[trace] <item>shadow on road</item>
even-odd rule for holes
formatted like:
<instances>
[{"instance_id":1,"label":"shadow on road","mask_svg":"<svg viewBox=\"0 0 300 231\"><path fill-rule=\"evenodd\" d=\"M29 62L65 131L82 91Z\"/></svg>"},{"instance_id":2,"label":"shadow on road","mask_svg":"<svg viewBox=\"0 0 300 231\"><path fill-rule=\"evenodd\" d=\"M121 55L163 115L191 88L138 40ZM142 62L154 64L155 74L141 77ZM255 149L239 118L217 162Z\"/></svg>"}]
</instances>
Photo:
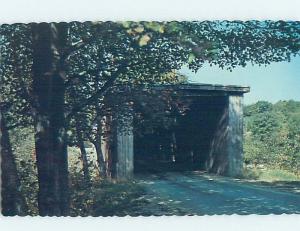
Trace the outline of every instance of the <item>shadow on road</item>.
<instances>
[{"instance_id":1,"label":"shadow on road","mask_svg":"<svg viewBox=\"0 0 300 231\"><path fill-rule=\"evenodd\" d=\"M165 204L184 210L188 214L200 215L227 214L281 214L285 213L290 214L295 213L300 214L300 182L278 182L274 183L258 182L251 182L241 179L235 179L206 174L202 172L187 172L185 173L171 172L169 173L163 173L147 175L137 175L138 182L146 188L148 195L148 199L154 198L158 203Z\"/></svg>"}]
</instances>

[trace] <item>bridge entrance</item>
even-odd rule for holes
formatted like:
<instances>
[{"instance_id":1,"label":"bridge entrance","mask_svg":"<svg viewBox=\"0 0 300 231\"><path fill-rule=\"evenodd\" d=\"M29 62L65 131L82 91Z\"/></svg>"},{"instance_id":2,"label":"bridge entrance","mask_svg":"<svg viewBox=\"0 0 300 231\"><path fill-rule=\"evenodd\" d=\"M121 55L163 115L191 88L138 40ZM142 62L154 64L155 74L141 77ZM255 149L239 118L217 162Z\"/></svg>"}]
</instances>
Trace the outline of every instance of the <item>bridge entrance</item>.
<instances>
[{"instance_id":1,"label":"bridge entrance","mask_svg":"<svg viewBox=\"0 0 300 231\"><path fill-rule=\"evenodd\" d=\"M150 117L150 125L153 121L155 126L147 126L146 120L140 119L136 114L136 110L134 102L121 104L117 114L122 120L115 119L111 140L112 145L108 145L111 155L110 163L113 177L119 179L132 177L135 172L183 171L188 170L203 170L222 175L237 176L242 174L243 158L243 103L242 105L243 94L250 91L248 87L199 84L183 84L179 85L154 86L151 90L156 94L162 94L167 91L176 97L179 95L188 102L188 106L184 113L179 113L168 109L161 117L152 116L155 111L148 110L145 114ZM143 97L143 89L138 89L136 94L133 98L138 99ZM153 104L159 104L159 100L147 100ZM126 128L124 132L124 123ZM118 96L122 96L121 92Z\"/></svg>"},{"instance_id":2,"label":"bridge entrance","mask_svg":"<svg viewBox=\"0 0 300 231\"><path fill-rule=\"evenodd\" d=\"M220 125L220 121L226 112L227 104L227 97L223 96L199 96L191 98L187 111L182 115L174 115L165 119L154 129L150 131L136 131L134 134L134 165L135 172L150 172L177 171L202 170L209 170L210 155L212 154L212 144L215 136ZM163 121L169 121L168 125L164 125Z\"/></svg>"}]
</instances>

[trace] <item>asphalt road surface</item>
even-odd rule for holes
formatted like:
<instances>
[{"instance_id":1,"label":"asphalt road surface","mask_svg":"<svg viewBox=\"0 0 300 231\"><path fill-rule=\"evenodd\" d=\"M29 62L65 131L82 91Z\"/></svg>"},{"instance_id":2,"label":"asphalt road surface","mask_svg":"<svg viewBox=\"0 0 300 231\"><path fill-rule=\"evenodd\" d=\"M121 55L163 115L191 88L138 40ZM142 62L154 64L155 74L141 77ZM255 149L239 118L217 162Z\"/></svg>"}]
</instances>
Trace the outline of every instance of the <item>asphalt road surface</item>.
<instances>
[{"instance_id":1,"label":"asphalt road surface","mask_svg":"<svg viewBox=\"0 0 300 231\"><path fill-rule=\"evenodd\" d=\"M300 192L296 190L290 190L285 188L281 188L273 185L264 185L257 183L253 183L242 180L196 173L166 173L162 174L142 175L137 176L139 183L145 187L149 195L150 195L162 204L166 203L170 206L181 208L191 214L203 215L226 214L288 214L295 213L300 214Z\"/></svg>"}]
</instances>

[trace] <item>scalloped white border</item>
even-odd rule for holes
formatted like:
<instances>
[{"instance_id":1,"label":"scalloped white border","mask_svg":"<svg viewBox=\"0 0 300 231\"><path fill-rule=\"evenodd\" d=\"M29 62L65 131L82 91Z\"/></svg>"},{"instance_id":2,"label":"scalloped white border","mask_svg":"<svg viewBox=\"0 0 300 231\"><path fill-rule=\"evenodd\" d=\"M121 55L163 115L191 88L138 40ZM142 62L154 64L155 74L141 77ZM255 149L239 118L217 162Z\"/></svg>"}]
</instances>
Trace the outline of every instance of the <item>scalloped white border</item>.
<instances>
[{"instance_id":1,"label":"scalloped white border","mask_svg":"<svg viewBox=\"0 0 300 231\"><path fill-rule=\"evenodd\" d=\"M60 21L113 20L186 20L229 19L227 20L238 19L249 20L254 19L265 20L263 19L284 20L300 20L300 0L0 0L0 22L5 23L25 22Z\"/></svg>"}]
</instances>

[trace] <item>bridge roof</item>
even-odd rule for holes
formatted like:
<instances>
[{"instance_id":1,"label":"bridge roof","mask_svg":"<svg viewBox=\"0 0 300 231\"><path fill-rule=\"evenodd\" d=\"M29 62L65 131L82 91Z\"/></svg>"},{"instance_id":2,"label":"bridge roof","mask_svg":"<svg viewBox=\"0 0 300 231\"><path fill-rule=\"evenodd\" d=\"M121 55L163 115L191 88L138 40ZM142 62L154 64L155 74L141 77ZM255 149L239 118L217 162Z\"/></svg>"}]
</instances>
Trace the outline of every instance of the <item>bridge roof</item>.
<instances>
[{"instance_id":1,"label":"bridge roof","mask_svg":"<svg viewBox=\"0 0 300 231\"><path fill-rule=\"evenodd\" d=\"M132 90L141 92L146 91L173 91L179 93L179 92L184 96L189 97L196 96L219 96L238 95L242 95L250 91L250 87L247 86L229 85L209 84L193 83L185 83L181 84L164 84L150 85L152 84L146 85L136 85L132 86L124 85L117 85L114 89L118 92L127 92Z\"/></svg>"},{"instance_id":2,"label":"bridge roof","mask_svg":"<svg viewBox=\"0 0 300 231\"><path fill-rule=\"evenodd\" d=\"M208 92L212 91L213 92L220 92L237 93L242 94L250 92L250 87L248 86L228 85L210 84L194 83L185 83L187 84L182 84L158 85L154 85L150 87L159 90L180 90L197 92L197 91L201 92L203 91Z\"/></svg>"}]
</instances>

